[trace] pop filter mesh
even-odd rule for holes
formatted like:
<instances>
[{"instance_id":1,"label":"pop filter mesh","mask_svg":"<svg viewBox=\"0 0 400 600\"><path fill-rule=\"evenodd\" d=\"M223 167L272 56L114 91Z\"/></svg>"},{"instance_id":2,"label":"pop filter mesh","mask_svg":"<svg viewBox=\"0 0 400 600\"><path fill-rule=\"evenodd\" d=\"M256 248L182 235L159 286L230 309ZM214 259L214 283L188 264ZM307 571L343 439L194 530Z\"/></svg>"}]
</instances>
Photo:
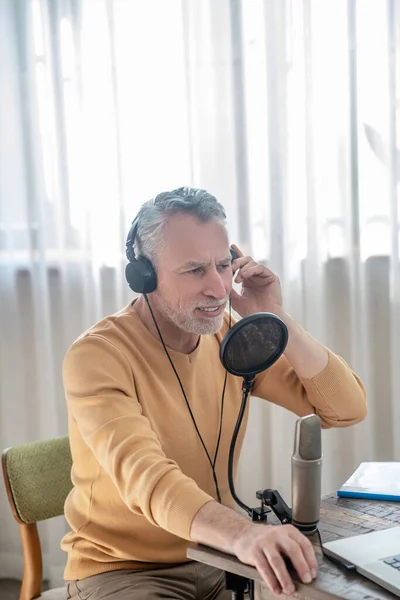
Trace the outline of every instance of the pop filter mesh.
<instances>
[{"instance_id":1,"label":"pop filter mesh","mask_svg":"<svg viewBox=\"0 0 400 600\"><path fill-rule=\"evenodd\" d=\"M226 347L224 358L225 362L233 370L237 372L250 372L259 368L270 360L277 352L281 353L284 332L280 323L266 316L265 318L255 321L251 321L239 329L230 339Z\"/></svg>"}]
</instances>

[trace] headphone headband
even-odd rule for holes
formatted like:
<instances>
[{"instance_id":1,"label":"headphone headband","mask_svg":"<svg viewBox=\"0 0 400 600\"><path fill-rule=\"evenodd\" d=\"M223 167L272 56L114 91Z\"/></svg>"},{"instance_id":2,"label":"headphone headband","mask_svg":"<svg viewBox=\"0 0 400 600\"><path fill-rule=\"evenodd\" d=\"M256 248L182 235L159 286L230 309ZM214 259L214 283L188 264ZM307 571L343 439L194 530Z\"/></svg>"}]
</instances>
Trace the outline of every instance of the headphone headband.
<instances>
[{"instance_id":1,"label":"headphone headband","mask_svg":"<svg viewBox=\"0 0 400 600\"><path fill-rule=\"evenodd\" d=\"M137 234L139 220L137 216L132 223L131 227L128 233L126 241L126 255L127 259L131 262L135 260L134 241Z\"/></svg>"}]
</instances>

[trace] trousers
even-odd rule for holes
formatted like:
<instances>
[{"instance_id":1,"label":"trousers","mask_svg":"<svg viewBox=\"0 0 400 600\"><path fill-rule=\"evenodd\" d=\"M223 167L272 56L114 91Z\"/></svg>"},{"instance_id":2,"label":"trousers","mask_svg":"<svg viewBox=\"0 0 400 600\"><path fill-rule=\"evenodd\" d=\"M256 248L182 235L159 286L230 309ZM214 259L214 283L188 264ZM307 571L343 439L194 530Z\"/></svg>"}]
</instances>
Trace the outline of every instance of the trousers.
<instances>
[{"instance_id":1,"label":"trousers","mask_svg":"<svg viewBox=\"0 0 400 600\"><path fill-rule=\"evenodd\" d=\"M112 571L73 581L66 581L66 600L156 600L160 599L187 600L231 600L231 593L225 589L225 575L221 570L194 561L176 566L146 571L124 570Z\"/></svg>"}]
</instances>

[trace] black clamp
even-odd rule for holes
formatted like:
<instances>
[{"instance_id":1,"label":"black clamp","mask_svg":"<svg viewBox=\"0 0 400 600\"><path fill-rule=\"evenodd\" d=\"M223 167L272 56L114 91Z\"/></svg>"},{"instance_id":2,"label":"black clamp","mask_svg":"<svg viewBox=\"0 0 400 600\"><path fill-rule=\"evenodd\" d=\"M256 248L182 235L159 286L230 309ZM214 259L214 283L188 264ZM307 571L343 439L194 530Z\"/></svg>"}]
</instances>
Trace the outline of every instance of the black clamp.
<instances>
[{"instance_id":1,"label":"black clamp","mask_svg":"<svg viewBox=\"0 0 400 600\"><path fill-rule=\"evenodd\" d=\"M292 523L292 511L283 499L279 492L277 490L269 489L264 490L260 490L256 492L256 496L262 503L262 507L270 507L282 524ZM265 509L269 512L271 510Z\"/></svg>"}]
</instances>

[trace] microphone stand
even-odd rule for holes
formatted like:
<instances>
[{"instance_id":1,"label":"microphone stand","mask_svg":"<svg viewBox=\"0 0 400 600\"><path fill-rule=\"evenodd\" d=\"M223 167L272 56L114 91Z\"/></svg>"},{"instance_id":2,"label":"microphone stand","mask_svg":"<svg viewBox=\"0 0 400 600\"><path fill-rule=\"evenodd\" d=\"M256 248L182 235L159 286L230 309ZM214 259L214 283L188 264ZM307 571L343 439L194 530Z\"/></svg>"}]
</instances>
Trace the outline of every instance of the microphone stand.
<instances>
[{"instance_id":1,"label":"microphone stand","mask_svg":"<svg viewBox=\"0 0 400 600\"><path fill-rule=\"evenodd\" d=\"M292 518L291 511L277 491L268 489L257 492L257 497L261 502L261 506L254 508L250 508L239 499L235 491L233 477L234 450L241 424L245 411L248 398L252 390L256 375L273 365L283 353L288 340L288 331L284 322L278 316L264 312L258 312L243 318L230 329L222 341L220 349L220 359L224 367L229 373L243 378L242 387L242 402L229 449L228 472L229 488L234 501L246 512L253 522L266 522L268 513L272 510L283 523L291 522ZM250 593L250 600L254 600L254 581L247 579L226 572L226 588L232 591L232 595L235 600L243 600L246 587ZM254 328L260 325L259 354L259 360L256 360L256 364L250 365L244 359L241 352L237 353L236 345L241 345L241 338L245 342L244 351L249 343L248 336L253 334ZM264 348L264 342L270 339L273 343L273 348ZM232 343L233 336L237 337L236 343ZM249 327L246 333L242 333Z\"/></svg>"},{"instance_id":2,"label":"microphone stand","mask_svg":"<svg viewBox=\"0 0 400 600\"><path fill-rule=\"evenodd\" d=\"M242 502L236 493L233 480L233 473L234 451L241 424L245 411L248 398L253 386L255 377L254 375L248 375L243 378L242 389L242 402L237 421L232 438L229 454L228 467L228 475L230 491L232 496L237 504L246 512L253 522L266 522L268 513L272 510L282 524L292 523L292 511L277 490L270 489L260 490L256 492L256 498L262 501L260 507L251 508Z\"/></svg>"},{"instance_id":3,"label":"microphone stand","mask_svg":"<svg viewBox=\"0 0 400 600\"><path fill-rule=\"evenodd\" d=\"M256 497L262 502L259 507L251 508L244 504L237 495L234 487L233 476L233 467L234 451L237 438L245 411L248 398L253 386L255 377L254 375L249 375L243 378L242 389L242 402L237 421L232 438L229 454L228 469L228 475L230 491L236 503L246 512L253 522L267 522L267 516L272 510L282 524L291 523L292 519L292 511L285 502L280 494L277 490L269 489L260 490L256 492ZM244 600L244 595L247 589L249 592L250 600L254 600L254 581L232 573L225 572L226 585L226 589L232 591L232 598L235 600Z\"/></svg>"}]
</instances>

